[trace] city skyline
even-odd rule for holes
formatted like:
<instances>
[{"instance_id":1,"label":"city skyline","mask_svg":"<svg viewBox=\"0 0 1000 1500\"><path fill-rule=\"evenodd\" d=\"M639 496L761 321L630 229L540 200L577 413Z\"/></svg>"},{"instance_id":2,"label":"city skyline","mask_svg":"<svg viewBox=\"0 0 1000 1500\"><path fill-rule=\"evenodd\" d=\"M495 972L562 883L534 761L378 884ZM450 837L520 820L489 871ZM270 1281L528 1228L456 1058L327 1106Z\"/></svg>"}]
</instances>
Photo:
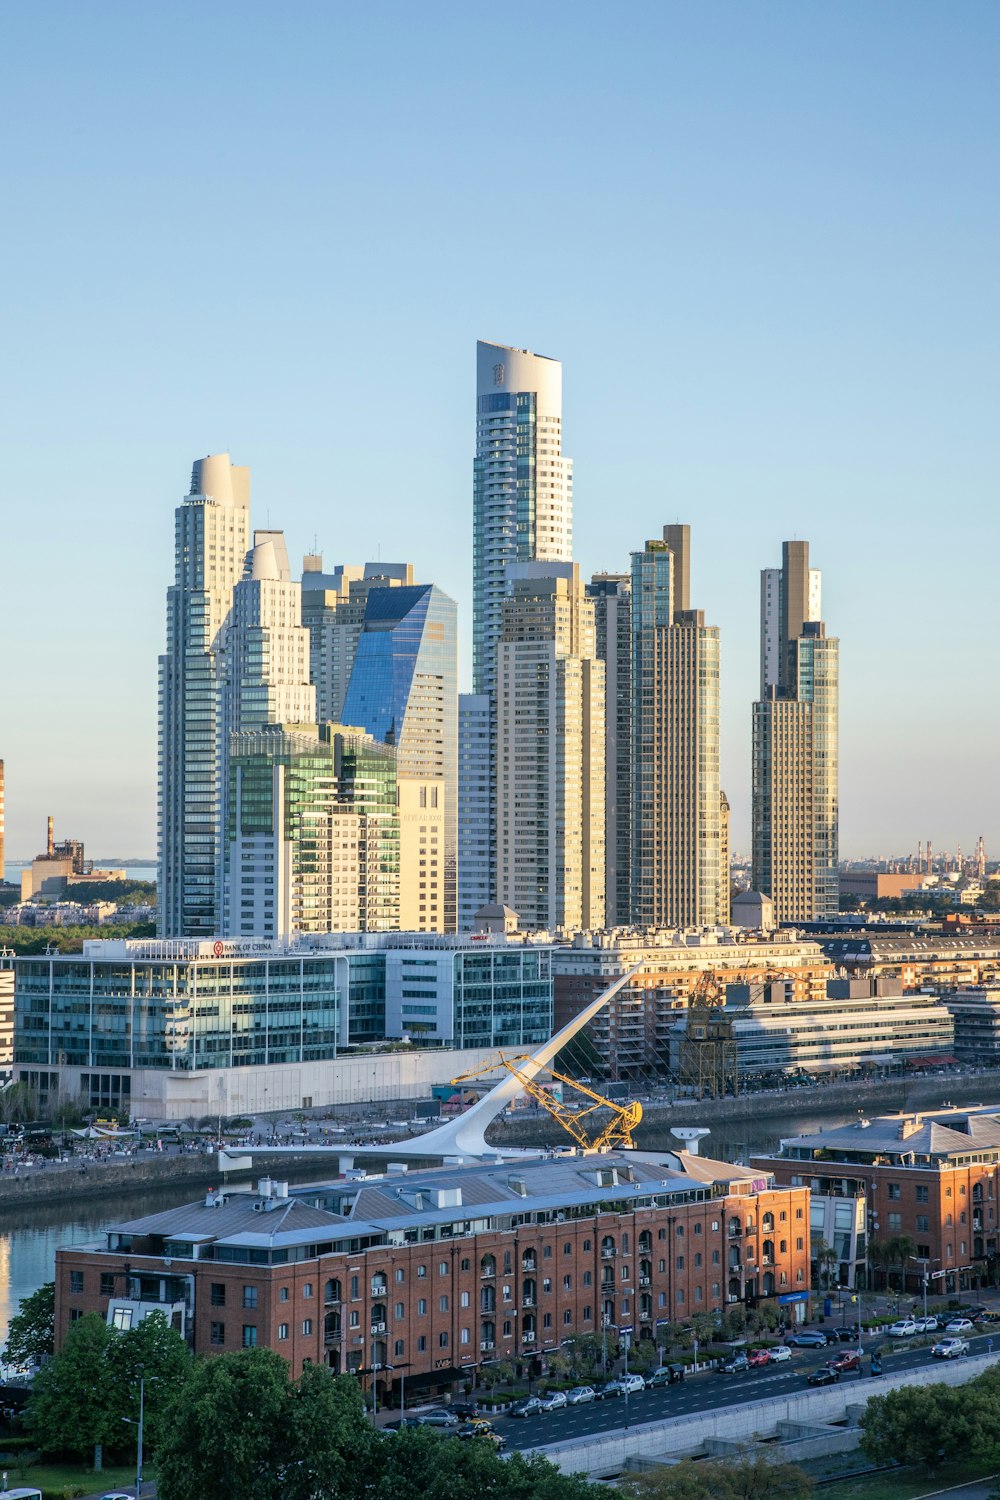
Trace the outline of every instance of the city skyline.
<instances>
[{"instance_id":1,"label":"city skyline","mask_svg":"<svg viewBox=\"0 0 1000 1500\"><path fill-rule=\"evenodd\" d=\"M161 651L171 520L187 455L228 450L254 470L254 523L283 525L291 558L323 548L331 562L402 554L460 605L460 688L471 686L470 347L476 336L541 351L562 364L565 447L575 466L574 556L582 575L625 571L634 541L684 516L699 536L692 594L722 633L722 781L732 806L732 848L749 851L751 709L757 690L757 575L783 538L807 536L824 569L824 611L842 639L841 854L851 856L1000 841L1000 811L988 788L1000 715L986 653L995 633L997 309L995 298L999 15L971 0L958 21L923 3L819 14L785 5L640 6L625 19L555 6L527 54L480 16L396 11L389 29L365 15L274 16L256 6L140 16L114 4L87 18L59 0L45 12L11 15L4 107L19 150L8 171L13 233L4 249L18 294L7 331L4 604L25 629L4 663L0 751L6 763L8 861L37 853L46 813L101 855L150 856L155 843L155 686L148 666ZM480 167L512 119L547 169L519 187L507 276L485 274L487 247L497 245L497 192ZM177 112L176 76L200 92L197 118ZM359 63L378 43L381 73L374 88Z\"/></svg>"}]
</instances>

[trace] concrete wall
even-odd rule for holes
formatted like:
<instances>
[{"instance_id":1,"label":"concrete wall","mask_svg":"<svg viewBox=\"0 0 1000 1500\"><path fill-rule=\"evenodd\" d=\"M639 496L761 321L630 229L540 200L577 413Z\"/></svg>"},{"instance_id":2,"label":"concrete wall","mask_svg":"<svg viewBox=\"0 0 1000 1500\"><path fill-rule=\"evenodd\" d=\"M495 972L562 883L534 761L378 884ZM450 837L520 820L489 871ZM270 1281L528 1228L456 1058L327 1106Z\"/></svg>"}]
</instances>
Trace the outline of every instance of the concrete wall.
<instances>
[{"instance_id":1,"label":"concrete wall","mask_svg":"<svg viewBox=\"0 0 1000 1500\"><path fill-rule=\"evenodd\" d=\"M950 1361L928 1360L927 1367L863 1380L846 1380L835 1386L803 1390L758 1401L722 1407L608 1433L595 1434L592 1438L544 1446L540 1451L566 1473L581 1472L591 1476L621 1473L631 1459L674 1458L700 1451L713 1439L729 1443L750 1443L761 1436L773 1436L781 1423L826 1423L844 1420L852 1409L873 1396L901 1386L960 1385L995 1365L1000 1355L982 1355Z\"/></svg>"}]
</instances>

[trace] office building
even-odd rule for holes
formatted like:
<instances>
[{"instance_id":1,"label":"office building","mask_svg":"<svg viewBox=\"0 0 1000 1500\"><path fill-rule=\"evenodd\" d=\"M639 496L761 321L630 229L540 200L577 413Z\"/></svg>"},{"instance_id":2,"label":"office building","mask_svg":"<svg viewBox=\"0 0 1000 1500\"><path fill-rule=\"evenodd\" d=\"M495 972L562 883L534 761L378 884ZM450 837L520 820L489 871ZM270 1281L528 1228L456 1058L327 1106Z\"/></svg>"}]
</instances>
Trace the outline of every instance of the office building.
<instances>
[{"instance_id":1,"label":"office building","mask_svg":"<svg viewBox=\"0 0 1000 1500\"><path fill-rule=\"evenodd\" d=\"M535 561L568 562L572 557L572 464L562 451L562 367L558 361L525 351L480 341L477 345L477 418L473 505L473 692L487 695L491 706L491 742L490 879L496 862L496 659L509 566Z\"/></svg>"},{"instance_id":2,"label":"office building","mask_svg":"<svg viewBox=\"0 0 1000 1500\"><path fill-rule=\"evenodd\" d=\"M309 632L310 678L316 690L316 714L318 722L341 723L345 698L363 625L368 594L372 588L408 586L414 582L412 565L385 563L337 566L331 573L324 573L321 554L311 554L304 557L301 587L302 622Z\"/></svg>"},{"instance_id":3,"label":"office building","mask_svg":"<svg viewBox=\"0 0 1000 1500\"><path fill-rule=\"evenodd\" d=\"M724 791L720 791L720 843L718 920L721 925L729 926L731 917L730 831L731 811L729 801Z\"/></svg>"},{"instance_id":4,"label":"office building","mask_svg":"<svg viewBox=\"0 0 1000 1500\"><path fill-rule=\"evenodd\" d=\"M457 931L464 932L472 931L477 913L490 902L495 883L492 855L494 842L491 824L491 807L490 700L485 694L460 694L458 722L458 844Z\"/></svg>"},{"instance_id":5,"label":"office building","mask_svg":"<svg viewBox=\"0 0 1000 1500\"><path fill-rule=\"evenodd\" d=\"M158 827L158 930L161 935L213 936L219 929L221 791L222 755L220 713L222 662L235 585L242 575L249 539L249 469L233 466L227 453L198 460L193 467L190 493L175 513L175 579L167 594L167 643L159 662Z\"/></svg>"},{"instance_id":6,"label":"office building","mask_svg":"<svg viewBox=\"0 0 1000 1500\"><path fill-rule=\"evenodd\" d=\"M808 542L785 542L782 570L763 570L762 597L761 698L753 709L753 742L752 885L772 898L778 922L810 921L835 915L839 908L838 857L838 751L839 641L826 636L824 623L811 613L818 604L819 586L815 571L809 568Z\"/></svg>"},{"instance_id":7,"label":"office building","mask_svg":"<svg viewBox=\"0 0 1000 1500\"><path fill-rule=\"evenodd\" d=\"M627 925L631 918L631 848L632 702L631 577L627 574L594 574L586 592L594 600L597 656L605 665L605 890L606 926L612 928Z\"/></svg>"},{"instance_id":8,"label":"office building","mask_svg":"<svg viewBox=\"0 0 1000 1500\"><path fill-rule=\"evenodd\" d=\"M885 934L864 931L847 934L817 935L817 940L830 960L854 979L898 978L904 989L911 990L931 985L942 991L990 985L1000 980L1000 933L980 933L956 936L896 931Z\"/></svg>"},{"instance_id":9,"label":"office building","mask_svg":"<svg viewBox=\"0 0 1000 1500\"><path fill-rule=\"evenodd\" d=\"M960 1063L978 1068L999 1066L1000 1062L1000 987L992 986L959 990L942 995L941 999L953 1017L954 1027L954 1055Z\"/></svg>"},{"instance_id":10,"label":"office building","mask_svg":"<svg viewBox=\"0 0 1000 1500\"><path fill-rule=\"evenodd\" d=\"M782 1140L780 1154L752 1157L751 1165L793 1189L810 1189L812 1230L837 1252L831 1276L843 1285L882 1288L902 1285L911 1296L920 1296L925 1287L932 1299L961 1292L986 1279L1000 1257L997 1217L1000 1203L1000 1109L994 1104L859 1118L849 1124ZM902 1261L893 1258L893 1244L901 1238L913 1240L913 1254Z\"/></svg>"},{"instance_id":11,"label":"office building","mask_svg":"<svg viewBox=\"0 0 1000 1500\"><path fill-rule=\"evenodd\" d=\"M703 613L690 609L690 528L685 525L664 526L662 541L654 540L632 555L632 690L631 921L643 926L709 926L720 922L722 832L719 760L719 690L720 648L718 627L705 625Z\"/></svg>"},{"instance_id":12,"label":"office building","mask_svg":"<svg viewBox=\"0 0 1000 1500\"><path fill-rule=\"evenodd\" d=\"M576 564L538 563L511 564L497 652L497 851L496 884L498 900L516 911L525 929L598 928L604 927L605 877L604 663L597 661L593 601L587 597Z\"/></svg>"},{"instance_id":13,"label":"office building","mask_svg":"<svg viewBox=\"0 0 1000 1500\"><path fill-rule=\"evenodd\" d=\"M395 748L400 825L400 925L407 930L451 933L456 927L458 801L457 611L454 602L435 585L405 585L370 590L344 706L344 722L364 729L376 739Z\"/></svg>"},{"instance_id":14,"label":"office building","mask_svg":"<svg viewBox=\"0 0 1000 1500\"><path fill-rule=\"evenodd\" d=\"M407 1391L449 1386L497 1359L527 1362L558 1351L564 1340L626 1325L650 1349L661 1326L762 1298L784 1299L784 1313L804 1317L809 1283L808 1189L776 1187L770 1174L679 1152L633 1151L487 1162L300 1186L263 1180L255 1192L215 1190L196 1202L132 1220L122 1215L97 1241L56 1251L55 1347L59 1348L73 1319L95 1311L114 1326L130 1327L155 1310L176 1323L197 1355L266 1346L286 1356L294 1373L310 1362L379 1382L379 1403L399 1403L403 1379Z\"/></svg>"},{"instance_id":15,"label":"office building","mask_svg":"<svg viewBox=\"0 0 1000 1500\"><path fill-rule=\"evenodd\" d=\"M421 1097L463 1071L494 1059L497 1047L520 1053L548 1039L552 1029L551 943L519 935L484 934L459 938L426 933L307 934L273 941L260 938L86 941L83 954L23 958L15 960L15 1073L38 1092L43 1108L52 1093L83 1099L90 1109L128 1108L142 1117L176 1120L218 1111L233 1114ZM386 1039L406 1044L390 1052L369 1050Z\"/></svg>"},{"instance_id":16,"label":"office building","mask_svg":"<svg viewBox=\"0 0 1000 1500\"><path fill-rule=\"evenodd\" d=\"M8 951L0 949L0 1077L5 1081L11 1079L13 1063L15 977L13 967L13 955Z\"/></svg>"},{"instance_id":17,"label":"office building","mask_svg":"<svg viewBox=\"0 0 1000 1500\"><path fill-rule=\"evenodd\" d=\"M273 939L301 932L386 931L399 929L399 821L394 750L361 732L330 725L270 726L240 732L231 738L224 868L223 934Z\"/></svg>"}]
</instances>

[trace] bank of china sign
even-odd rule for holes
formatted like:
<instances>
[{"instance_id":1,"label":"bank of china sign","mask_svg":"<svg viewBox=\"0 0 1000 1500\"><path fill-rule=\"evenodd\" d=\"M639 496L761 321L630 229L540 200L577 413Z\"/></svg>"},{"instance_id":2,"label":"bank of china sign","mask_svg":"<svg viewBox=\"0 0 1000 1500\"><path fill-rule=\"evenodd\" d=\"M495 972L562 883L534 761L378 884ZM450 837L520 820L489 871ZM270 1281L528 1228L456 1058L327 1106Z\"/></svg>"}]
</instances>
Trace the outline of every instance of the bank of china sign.
<instances>
[{"instance_id":1,"label":"bank of china sign","mask_svg":"<svg viewBox=\"0 0 1000 1500\"><path fill-rule=\"evenodd\" d=\"M260 939L223 940L217 939L211 942L199 942L198 947L198 957L222 959L233 958L243 958L270 954L284 950L286 945L279 941Z\"/></svg>"}]
</instances>

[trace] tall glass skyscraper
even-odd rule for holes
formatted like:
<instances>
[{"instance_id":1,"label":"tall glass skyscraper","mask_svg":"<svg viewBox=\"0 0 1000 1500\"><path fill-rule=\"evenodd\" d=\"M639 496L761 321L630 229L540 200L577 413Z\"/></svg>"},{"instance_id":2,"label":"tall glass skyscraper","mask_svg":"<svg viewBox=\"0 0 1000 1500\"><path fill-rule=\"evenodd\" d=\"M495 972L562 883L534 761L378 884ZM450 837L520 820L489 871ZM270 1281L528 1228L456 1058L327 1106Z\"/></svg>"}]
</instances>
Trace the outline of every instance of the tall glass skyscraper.
<instances>
[{"instance_id":1,"label":"tall glass skyscraper","mask_svg":"<svg viewBox=\"0 0 1000 1500\"><path fill-rule=\"evenodd\" d=\"M190 493L175 512L175 578L167 593L167 647L159 662L158 789L158 931L161 936L213 937L220 929L218 907L222 761L220 698L222 664L235 586L242 573L249 539L249 469L232 466L228 453L199 459L193 466Z\"/></svg>"},{"instance_id":2,"label":"tall glass skyscraper","mask_svg":"<svg viewBox=\"0 0 1000 1500\"><path fill-rule=\"evenodd\" d=\"M363 729L378 741L395 746L400 819L400 924L405 930L452 931L456 930L458 777L457 615L456 604L435 585L374 588L368 594L365 618L343 707L343 722Z\"/></svg>"},{"instance_id":3,"label":"tall glass skyscraper","mask_svg":"<svg viewBox=\"0 0 1000 1500\"><path fill-rule=\"evenodd\" d=\"M562 368L560 362L526 351L481 341L477 345L477 422L474 470L473 567L473 693L487 695L490 706L490 846L485 868L468 872L470 885L494 887L496 855L496 696L497 652L509 566L537 561L570 562L572 557L572 463L562 452Z\"/></svg>"},{"instance_id":4,"label":"tall glass skyscraper","mask_svg":"<svg viewBox=\"0 0 1000 1500\"><path fill-rule=\"evenodd\" d=\"M839 640L826 636L824 623L819 618L820 574L809 566L808 542L784 542L782 569L764 569L761 580L761 699L753 707L752 880L755 888L771 897L777 922L807 921L836 915L839 908Z\"/></svg>"}]
</instances>

